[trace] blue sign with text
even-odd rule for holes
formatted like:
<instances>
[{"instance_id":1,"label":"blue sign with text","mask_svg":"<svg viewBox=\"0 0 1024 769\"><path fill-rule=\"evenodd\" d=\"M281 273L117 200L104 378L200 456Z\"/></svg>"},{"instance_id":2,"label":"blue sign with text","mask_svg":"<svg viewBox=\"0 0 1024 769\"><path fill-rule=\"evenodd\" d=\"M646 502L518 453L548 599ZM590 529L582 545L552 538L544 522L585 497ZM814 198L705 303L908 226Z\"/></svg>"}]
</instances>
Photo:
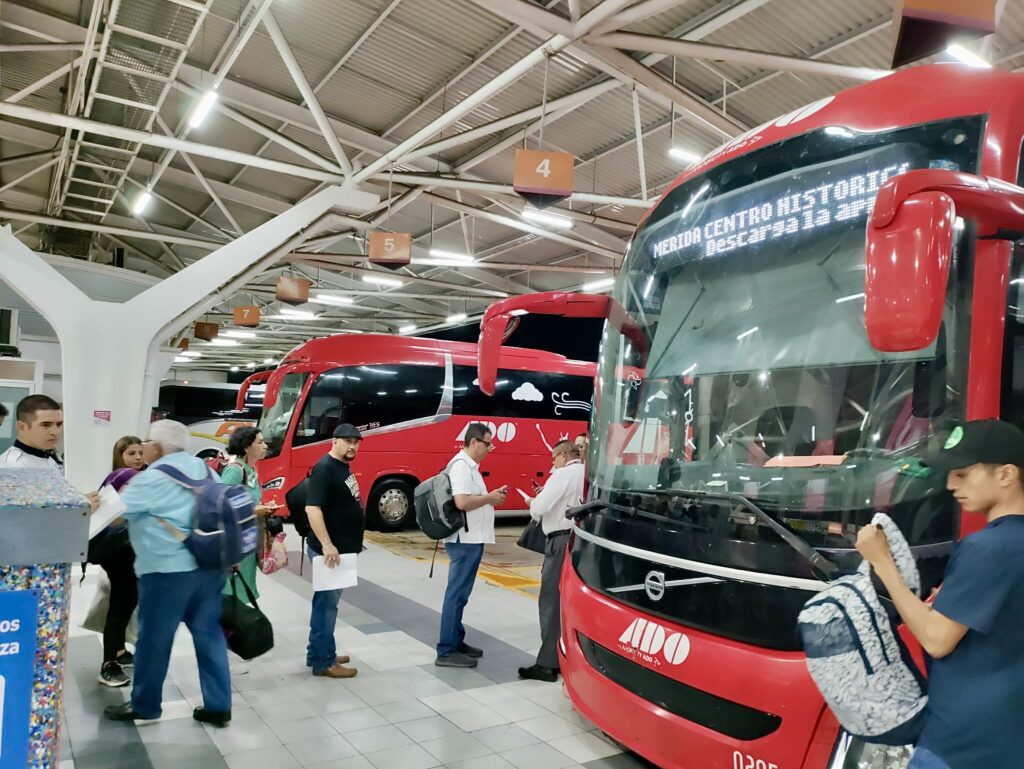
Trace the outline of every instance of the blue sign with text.
<instances>
[{"instance_id":1,"label":"blue sign with text","mask_svg":"<svg viewBox=\"0 0 1024 769\"><path fill-rule=\"evenodd\" d=\"M0 591L0 769L25 769L28 759L28 742L35 659L38 606L38 591L22 590L18 591Z\"/></svg>"}]
</instances>

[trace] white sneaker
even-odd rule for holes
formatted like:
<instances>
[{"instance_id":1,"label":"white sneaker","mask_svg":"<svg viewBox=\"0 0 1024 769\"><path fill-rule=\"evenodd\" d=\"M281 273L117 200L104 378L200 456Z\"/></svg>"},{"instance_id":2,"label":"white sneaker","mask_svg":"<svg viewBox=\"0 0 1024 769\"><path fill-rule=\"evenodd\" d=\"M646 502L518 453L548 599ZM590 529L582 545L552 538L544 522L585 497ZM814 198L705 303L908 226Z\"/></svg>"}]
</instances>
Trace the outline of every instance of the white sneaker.
<instances>
[{"instance_id":1,"label":"white sneaker","mask_svg":"<svg viewBox=\"0 0 1024 769\"><path fill-rule=\"evenodd\" d=\"M238 676L248 674L250 670L249 666L243 661L231 661L229 664L229 671L231 675Z\"/></svg>"}]
</instances>

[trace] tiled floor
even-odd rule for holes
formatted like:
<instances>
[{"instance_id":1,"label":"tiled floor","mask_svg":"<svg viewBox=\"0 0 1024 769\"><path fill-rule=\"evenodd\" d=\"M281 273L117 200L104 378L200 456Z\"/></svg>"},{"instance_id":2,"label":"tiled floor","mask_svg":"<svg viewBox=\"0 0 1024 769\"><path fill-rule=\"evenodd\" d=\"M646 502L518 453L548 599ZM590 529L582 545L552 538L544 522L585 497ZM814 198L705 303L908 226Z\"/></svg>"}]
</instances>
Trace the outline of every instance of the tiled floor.
<instances>
[{"instance_id":1,"label":"tiled floor","mask_svg":"<svg viewBox=\"0 0 1024 769\"><path fill-rule=\"evenodd\" d=\"M470 642L486 650L477 670L437 668L432 663L447 566L439 561L434 579L427 579L428 565L399 555L372 544L359 558L360 584L345 592L336 636L340 650L351 655L360 675L345 681L313 678L303 664L311 589L306 576L296 574L297 552L291 570L268 577L260 575L261 607L275 626L275 650L250 665L250 673L234 677L234 718L229 728L219 730L196 724L190 711L202 701L188 632L179 633L165 690L164 717L158 722L134 726L108 722L99 717L104 705L122 702L128 690L108 690L94 683L100 655L99 636L77 627L91 600L96 578L92 573L73 597L71 642L66 687L62 769L288 769L428 769L436 766L457 769L630 769L649 765L622 752L574 710L559 684L519 681L515 669L532 662L539 640L535 602L526 594L478 582L466 614Z\"/></svg>"}]
</instances>

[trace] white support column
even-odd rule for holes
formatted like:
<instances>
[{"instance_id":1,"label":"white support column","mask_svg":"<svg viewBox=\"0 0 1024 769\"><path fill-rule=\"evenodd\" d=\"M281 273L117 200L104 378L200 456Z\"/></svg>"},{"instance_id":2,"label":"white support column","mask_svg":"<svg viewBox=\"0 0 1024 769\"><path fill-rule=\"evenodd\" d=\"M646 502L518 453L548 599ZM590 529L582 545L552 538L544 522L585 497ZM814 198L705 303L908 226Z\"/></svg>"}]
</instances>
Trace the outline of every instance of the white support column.
<instances>
[{"instance_id":1,"label":"white support column","mask_svg":"<svg viewBox=\"0 0 1024 769\"><path fill-rule=\"evenodd\" d=\"M52 325L61 343L65 401L65 445L69 480L82 490L94 488L109 470L109 448L118 437L145 429L158 372L153 368L168 337L167 326L177 318L181 324L189 322L189 313L208 297L251 268L319 219L333 207L349 203L351 190L331 186L122 304L91 300L14 236L9 226L0 229L0 268L6 282ZM110 423L94 424L94 411L110 412Z\"/></svg>"}]
</instances>

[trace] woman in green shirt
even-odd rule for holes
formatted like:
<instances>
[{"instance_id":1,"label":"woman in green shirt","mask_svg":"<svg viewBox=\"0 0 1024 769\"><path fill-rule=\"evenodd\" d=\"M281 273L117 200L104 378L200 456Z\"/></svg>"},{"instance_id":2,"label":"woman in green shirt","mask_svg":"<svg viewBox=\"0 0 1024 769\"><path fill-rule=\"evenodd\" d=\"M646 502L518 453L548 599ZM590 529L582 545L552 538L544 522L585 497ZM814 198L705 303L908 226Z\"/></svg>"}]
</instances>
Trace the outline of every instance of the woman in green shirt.
<instances>
[{"instance_id":1,"label":"woman in green shirt","mask_svg":"<svg viewBox=\"0 0 1024 769\"><path fill-rule=\"evenodd\" d=\"M225 466L221 473L221 480L227 484L242 485L249 489L255 503L257 516L262 519L272 514L274 509L261 503L262 491L255 465L267 455L267 445L260 431L255 427L247 426L235 429L229 440L227 452L232 458L231 462ZM256 586L257 554L253 553L246 557L238 566L241 577L253 592L254 596L258 597L258 591ZM244 602L249 602L243 584L236 584L235 589L236 595ZM228 580L224 590L225 594L232 594L233 582L239 578L235 576Z\"/></svg>"}]
</instances>

